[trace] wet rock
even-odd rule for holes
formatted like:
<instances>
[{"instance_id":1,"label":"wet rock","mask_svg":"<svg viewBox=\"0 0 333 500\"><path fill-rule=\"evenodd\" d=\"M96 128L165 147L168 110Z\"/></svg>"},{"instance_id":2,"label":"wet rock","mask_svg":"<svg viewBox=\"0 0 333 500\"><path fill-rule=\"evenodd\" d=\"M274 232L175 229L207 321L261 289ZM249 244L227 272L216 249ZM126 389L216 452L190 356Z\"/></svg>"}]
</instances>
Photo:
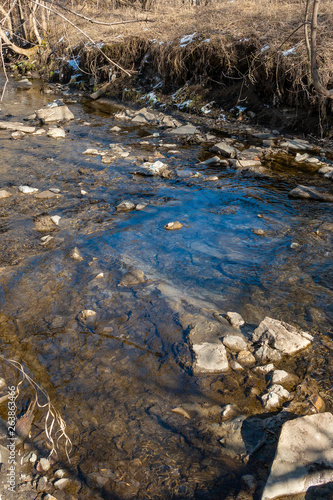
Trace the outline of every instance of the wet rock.
<instances>
[{"instance_id":1,"label":"wet rock","mask_svg":"<svg viewBox=\"0 0 333 500\"><path fill-rule=\"evenodd\" d=\"M124 212L133 210L135 209L135 205L133 202L125 200L126 201L122 201L116 208L117 211L120 212L124 211Z\"/></svg>"},{"instance_id":2,"label":"wet rock","mask_svg":"<svg viewBox=\"0 0 333 500\"><path fill-rule=\"evenodd\" d=\"M64 138L66 137L66 133L64 129L61 127L54 126L54 127L49 128L47 132L47 136L54 138Z\"/></svg>"},{"instance_id":3,"label":"wet rock","mask_svg":"<svg viewBox=\"0 0 333 500\"><path fill-rule=\"evenodd\" d=\"M233 165L238 168L252 168L261 166L261 162L258 158L258 160L252 159L239 159L235 161L234 161Z\"/></svg>"},{"instance_id":4,"label":"wet rock","mask_svg":"<svg viewBox=\"0 0 333 500\"><path fill-rule=\"evenodd\" d=\"M95 319L97 315L97 314L95 311L87 309L88 310L82 310L78 315L78 319L82 321L86 321L88 320Z\"/></svg>"},{"instance_id":5,"label":"wet rock","mask_svg":"<svg viewBox=\"0 0 333 500\"><path fill-rule=\"evenodd\" d=\"M222 341L224 345L232 351L235 352L245 351L249 348L246 342L241 336L237 335L228 335L224 337ZM241 365L241 361L238 360Z\"/></svg>"},{"instance_id":6,"label":"wet rock","mask_svg":"<svg viewBox=\"0 0 333 500\"><path fill-rule=\"evenodd\" d=\"M290 245L290 249L294 250L300 247L300 244L296 243L298 242L294 242Z\"/></svg>"},{"instance_id":7,"label":"wet rock","mask_svg":"<svg viewBox=\"0 0 333 500\"><path fill-rule=\"evenodd\" d=\"M41 232L51 232L55 230L56 226L51 217L47 215L43 215L41 216L37 216L34 221L34 227L36 231Z\"/></svg>"},{"instance_id":8,"label":"wet rock","mask_svg":"<svg viewBox=\"0 0 333 500\"><path fill-rule=\"evenodd\" d=\"M204 161L200 162L200 165L213 166L218 166L222 164L228 165L226 164L228 164L226 160L223 160L217 156L214 156Z\"/></svg>"},{"instance_id":9,"label":"wet rock","mask_svg":"<svg viewBox=\"0 0 333 500\"><path fill-rule=\"evenodd\" d=\"M59 224L61 217L57 215L53 216L51 216L51 219L54 224L58 226L59 226Z\"/></svg>"},{"instance_id":10,"label":"wet rock","mask_svg":"<svg viewBox=\"0 0 333 500\"><path fill-rule=\"evenodd\" d=\"M246 489L252 492L254 492L256 488L256 480L254 476L249 474L248 474L241 476L241 480Z\"/></svg>"},{"instance_id":11,"label":"wet rock","mask_svg":"<svg viewBox=\"0 0 333 500\"><path fill-rule=\"evenodd\" d=\"M192 347L195 357L195 361L193 365L193 371L195 374L202 373L216 373L220 372L222 373L228 371L229 367L226 350L224 345L220 342L212 343L205 342L201 344L193 344Z\"/></svg>"},{"instance_id":12,"label":"wet rock","mask_svg":"<svg viewBox=\"0 0 333 500\"><path fill-rule=\"evenodd\" d=\"M158 160L154 162L147 162L143 163L142 167L148 171L151 175L164 177L165 178L169 177L171 174L171 172L166 164Z\"/></svg>"},{"instance_id":13,"label":"wet rock","mask_svg":"<svg viewBox=\"0 0 333 500\"><path fill-rule=\"evenodd\" d=\"M252 232L257 235L260 236L265 236L265 234L266 234L264 230L260 229L252 229Z\"/></svg>"},{"instance_id":14,"label":"wet rock","mask_svg":"<svg viewBox=\"0 0 333 500\"><path fill-rule=\"evenodd\" d=\"M125 274L119 284L121 286L129 286L134 285L141 284L145 282L145 277L144 272L138 269L134 269L136 270L132 270Z\"/></svg>"},{"instance_id":15,"label":"wet rock","mask_svg":"<svg viewBox=\"0 0 333 500\"><path fill-rule=\"evenodd\" d=\"M197 134L200 132L198 128L193 125L188 124L176 128L170 131L169 133L172 135L185 135L187 136Z\"/></svg>"},{"instance_id":16,"label":"wet rock","mask_svg":"<svg viewBox=\"0 0 333 500\"><path fill-rule=\"evenodd\" d=\"M11 197L11 193L8 192L8 191L1 189L0 192L0 199L5 199Z\"/></svg>"},{"instance_id":17,"label":"wet rock","mask_svg":"<svg viewBox=\"0 0 333 500\"><path fill-rule=\"evenodd\" d=\"M235 158L237 152L235 148L231 146L226 142L225 141L221 141L212 147L212 151L220 154L228 158Z\"/></svg>"},{"instance_id":18,"label":"wet rock","mask_svg":"<svg viewBox=\"0 0 333 500\"><path fill-rule=\"evenodd\" d=\"M26 134L24 132L20 131L16 131L11 134L12 139L16 140L19 139L23 138Z\"/></svg>"},{"instance_id":19,"label":"wet rock","mask_svg":"<svg viewBox=\"0 0 333 500\"><path fill-rule=\"evenodd\" d=\"M319 174L324 175L324 177L329 178L329 179L333 178L333 167L325 165L326 166L321 167L318 171Z\"/></svg>"},{"instance_id":20,"label":"wet rock","mask_svg":"<svg viewBox=\"0 0 333 500\"><path fill-rule=\"evenodd\" d=\"M309 346L313 338L313 337L306 332L299 330L291 325L281 321L266 317L255 330L252 337L252 341L260 347L256 349L255 356L262 363L269 361L279 360L284 355L293 354Z\"/></svg>"},{"instance_id":21,"label":"wet rock","mask_svg":"<svg viewBox=\"0 0 333 500\"><path fill-rule=\"evenodd\" d=\"M80 252L76 246L70 253L70 257L75 260L78 261L82 261L84 260Z\"/></svg>"},{"instance_id":22,"label":"wet rock","mask_svg":"<svg viewBox=\"0 0 333 500\"><path fill-rule=\"evenodd\" d=\"M110 131L117 133L121 131L123 129L119 128L121 127L115 126L111 128Z\"/></svg>"},{"instance_id":23,"label":"wet rock","mask_svg":"<svg viewBox=\"0 0 333 500\"><path fill-rule=\"evenodd\" d=\"M227 422L223 423L220 429L220 436L222 433L222 437L219 442L223 445L223 453L235 459L238 456L242 456L246 454L246 447L242 435L242 427L246 416L239 416L234 418Z\"/></svg>"},{"instance_id":24,"label":"wet rock","mask_svg":"<svg viewBox=\"0 0 333 500\"><path fill-rule=\"evenodd\" d=\"M228 404L223 407L222 406L221 417L222 421L227 421L233 418L237 415L239 414L239 410L237 406L233 404Z\"/></svg>"},{"instance_id":25,"label":"wet rock","mask_svg":"<svg viewBox=\"0 0 333 500\"><path fill-rule=\"evenodd\" d=\"M333 195L332 193L322 189L320 189L314 186L307 186L299 185L288 193L289 198L304 199L310 199L320 201L333 202Z\"/></svg>"},{"instance_id":26,"label":"wet rock","mask_svg":"<svg viewBox=\"0 0 333 500\"><path fill-rule=\"evenodd\" d=\"M239 313L235 312L227 312L225 316L226 318L232 326L237 328L238 327L243 326L245 323L244 319L242 317Z\"/></svg>"},{"instance_id":27,"label":"wet rock","mask_svg":"<svg viewBox=\"0 0 333 500\"><path fill-rule=\"evenodd\" d=\"M91 473L86 476L88 486L92 487L93 488L102 488L109 482L110 478L108 477L103 476L98 473Z\"/></svg>"},{"instance_id":28,"label":"wet rock","mask_svg":"<svg viewBox=\"0 0 333 500\"><path fill-rule=\"evenodd\" d=\"M180 122L177 120L168 115L160 115L159 121L161 127L173 128L180 127L182 126Z\"/></svg>"},{"instance_id":29,"label":"wet rock","mask_svg":"<svg viewBox=\"0 0 333 500\"><path fill-rule=\"evenodd\" d=\"M49 190L47 190L36 194L34 197L37 199L42 199L59 198L60 196L60 195Z\"/></svg>"},{"instance_id":30,"label":"wet rock","mask_svg":"<svg viewBox=\"0 0 333 500\"><path fill-rule=\"evenodd\" d=\"M39 243L43 246L46 246L48 243L54 239L52 236L48 235L41 237L41 243Z\"/></svg>"},{"instance_id":31,"label":"wet rock","mask_svg":"<svg viewBox=\"0 0 333 500\"><path fill-rule=\"evenodd\" d=\"M262 403L265 410L269 411L280 407L285 402L290 399L290 394L283 386L278 384L275 384L268 388L268 392L261 396Z\"/></svg>"},{"instance_id":32,"label":"wet rock","mask_svg":"<svg viewBox=\"0 0 333 500\"><path fill-rule=\"evenodd\" d=\"M291 140L285 141L280 144L280 147L286 149L291 152L304 151L309 152L313 150L314 149L312 145L307 141L299 139L297 140Z\"/></svg>"},{"instance_id":33,"label":"wet rock","mask_svg":"<svg viewBox=\"0 0 333 500\"><path fill-rule=\"evenodd\" d=\"M147 204L145 203L139 203L135 206L135 210L141 211L142 210L147 207Z\"/></svg>"},{"instance_id":34,"label":"wet rock","mask_svg":"<svg viewBox=\"0 0 333 500\"><path fill-rule=\"evenodd\" d=\"M43 123L48 123L58 121L68 121L74 119L74 115L73 114L66 105L62 106L57 106L50 108L43 108L36 111L36 115L39 120Z\"/></svg>"},{"instance_id":35,"label":"wet rock","mask_svg":"<svg viewBox=\"0 0 333 500\"><path fill-rule=\"evenodd\" d=\"M23 185L21 186L19 186L18 189L21 193L26 194L30 194L38 192L38 188L34 188L29 186Z\"/></svg>"},{"instance_id":36,"label":"wet rock","mask_svg":"<svg viewBox=\"0 0 333 500\"><path fill-rule=\"evenodd\" d=\"M32 82L26 78L18 81L17 86L20 90L29 90L32 86Z\"/></svg>"},{"instance_id":37,"label":"wet rock","mask_svg":"<svg viewBox=\"0 0 333 500\"><path fill-rule=\"evenodd\" d=\"M252 353L246 350L242 350L244 351L240 351L237 356L237 362L241 364L242 366L247 367L249 368L254 366L256 361L255 358Z\"/></svg>"},{"instance_id":38,"label":"wet rock","mask_svg":"<svg viewBox=\"0 0 333 500\"><path fill-rule=\"evenodd\" d=\"M333 414L326 413L300 417L284 423L281 432L276 453L270 473L262 495L262 500L272 500L276 498L304 493L312 486L333 482L333 449L332 445L333 439Z\"/></svg>"},{"instance_id":39,"label":"wet rock","mask_svg":"<svg viewBox=\"0 0 333 500\"><path fill-rule=\"evenodd\" d=\"M183 224L178 221L174 221L176 222L170 222L165 225L164 228L170 231L178 230L182 228L183 226Z\"/></svg>"},{"instance_id":40,"label":"wet rock","mask_svg":"<svg viewBox=\"0 0 333 500\"><path fill-rule=\"evenodd\" d=\"M42 128L40 128L36 130L33 134L34 135L42 135L46 134L46 130Z\"/></svg>"},{"instance_id":41,"label":"wet rock","mask_svg":"<svg viewBox=\"0 0 333 500\"><path fill-rule=\"evenodd\" d=\"M326 409L326 406L324 400L317 394L312 394L308 399L309 406L308 409L308 413L324 413Z\"/></svg>"},{"instance_id":42,"label":"wet rock","mask_svg":"<svg viewBox=\"0 0 333 500\"><path fill-rule=\"evenodd\" d=\"M36 129L36 127L29 126L25 126L24 124L17 122L12 122L0 121L0 129L4 130L8 130L17 131L30 134L34 133Z\"/></svg>"},{"instance_id":43,"label":"wet rock","mask_svg":"<svg viewBox=\"0 0 333 500\"><path fill-rule=\"evenodd\" d=\"M171 411L177 414L181 415L186 418L190 420L191 420L191 416L189 414L185 409L180 407L175 407L177 408L173 408Z\"/></svg>"}]
</instances>

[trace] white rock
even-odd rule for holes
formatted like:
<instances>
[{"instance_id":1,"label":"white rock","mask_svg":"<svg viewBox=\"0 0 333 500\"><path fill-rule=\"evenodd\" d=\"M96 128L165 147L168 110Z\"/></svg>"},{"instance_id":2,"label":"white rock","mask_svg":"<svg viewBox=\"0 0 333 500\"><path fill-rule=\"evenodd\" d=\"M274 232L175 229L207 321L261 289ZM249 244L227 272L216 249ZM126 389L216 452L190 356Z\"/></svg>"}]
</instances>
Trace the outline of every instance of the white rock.
<instances>
[{"instance_id":1,"label":"white rock","mask_svg":"<svg viewBox=\"0 0 333 500\"><path fill-rule=\"evenodd\" d=\"M60 127L53 127L49 129L48 128L47 134L49 137L56 138L64 138L66 137L66 133L64 129Z\"/></svg>"},{"instance_id":2,"label":"white rock","mask_svg":"<svg viewBox=\"0 0 333 500\"><path fill-rule=\"evenodd\" d=\"M0 189L0 199L3 199L8 198L12 195L7 191L2 189L1 191Z\"/></svg>"},{"instance_id":3,"label":"white rock","mask_svg":"<svg viewBox=\"0 0 333 500\"><path fill-rule=\"evenodd\" d=\"M170 172L167 165L159 160L156 160L158 161L152 163L150 162L146 162L141 166L146 169L153 175L161 176L165 176L170 173Z\"/></svg>"},{"instance_id":4,"label":"white rock","mask_svg":"<svg viewBox=\"0 0 333 500\"><path fill-rule=\"evenodd\" d=\"M121 128L117 126L115 126L111 128L110 131L115 132L116 132L116 133L121 131Z\"/></svg>"},{"instance_id":5,"label":"white rock","mask_svg":"<svg viewBox=\"0 0 333 500\"><path fill-rule=\"evenodd\" d=\"M100 273L97 275L96 275L95 279L105 278L104 277L104 273L102 272Z\"/></svg>"},{"instance_id":6,"label":"white rock","mask_svg":"<svg viewBox=\"0 0 333 500\"><path fill-rule=\"evenodd\" d=\"M41 458L39 462L41 469L45 472L49 470L51 466L50 461L46 458Z\"/></svg>"},{"instance_id":7,"label":"white rock","mask_svg":"<svg viewBox=\"0 0 333 500\"><path fill-rule=\"evenodd\" d=\"M174 129L171 131L170 132L171 135L193 135L199 133L199 130L193 125L185 125Z\"/></svg>"},{"instance_id":8,"label":"white rock","mask_svg":"<svg viewBox=\"0 0 333 500\"><path fill-rule=\"evenodd\" d=\"M12 133L11 136L14 140L22 138L26 135L24 132L20 131L16 131Z\"/></svg>"},{"instance_id":9,"label":"white rock","mask_svg":"<svg viewBox=\"0 0 333 500\"><path fill-rule=\"evenodd\" d=\"M26 133L34 133L36 129L36 127L27 126L21 123L17 122L12 122L0 121L0 129L7 130L18 131Z\"/></svg>"},{"instance_id":10,"label":"white rock","mask_svg":"<svg viewBox=\"0 0 333 500\"><path fill-rule=\"evenodd\" d=\"M231 350L235 352L246 351L248 347L246 342L241 336L235 335L228 335L222 339L223 343L223 344Z\"/></svg>"},{"instance_id":11,"label":"white rock","mask_svg":"<svg viewBox=\"0 0 333 500\"><path fill-rule=\"evenodd\" d=\"M29 462L33 463L33 464L37 461L37 457L36 453L32 452L31 453L29 458Z\"/></svg>"},{"instance_id":12,"label":"white rock","mask_svg":"<svg viewBox=\"0 0 333 500\"><path fill-rule=\"evenodd\" d=\"M59 220L60 222L61 217L57 215L53 216L51 216L51 219L54 224L58 226L59 224Z\"/></svg>"},{"instance_id":13,"label":"white rock","mask_svg":"<svg viewBox=\"0 0 333 500\"><path fill-rule=\"evenodd\" d=\"M135 209L139 211L142 210L147 207L147 204L145 203L140 203L136 205L135 208Z\"/></svg>"},{"instance_id":14,"label":"white rock","mask_svg":"<svg viewBox=\"0 0 333 500\"><path fill-rule=\"evenodd\" d=\"M87 309L88 310L82 310L79 314L80 319L84 320L95 317L98 314L95 311Z\"/></svg>"},{"instance_id":15,"label":"white rock","mask_svg":"<svg viewBox=\"0 0 333 500\"><path fill-rule=\"evenodd\" d=\"M38 192L38 188L33 188L29 186L23 185L22 185L18 187L19 191L24 194L30 194Z\"/></svg>"},{"instance_id":16,"label":"white rock","mask_svg":"<svg viewBox=\"0 0 333 500\"><path fill-rule=\"evenodd\" d=\"M231 360L233 361L230 361L230 367L233 371L238 372L239 372L244 370L244 367L235 360Z\"/></svg>"},{"instance_id":17,"label":"white rock","mask_svg":"<svg viewBox=\"0 0 333 500\"><path fill-rule=\"evenodd\" d=\"M70 483L70 480L67 478L61 478L54 482L54 485L56 489L62 490L66 488Z\"/></svg>"},{"instance_id":18,"label":"white rock","mask_svg":"<svg viewBox=\"0 0 333 500\"><path fill-rule=\"evenodd\" d=\"M211 372L224 372L228 371L229 367L225 346L221 343L213 343L203 342L205 343L192 345L192 348L195 355L195 360L193 368L194 373Z\"/></svg>"},{"instance_id":19,"label":"white rock","mask_svg":"<svg viewBox=\"0 0 333 500\"><path fill-rule=\"evenodd\" d=\"M88 194L87 191L86 191L82 189L81 188L80 194L83 195L83 196Z\"/></svg>"},{"instance_id":20,"label":"white rock","mask_svg":"<svg viewBox=\"0 0 333 500\"><path fill-rule=\"evenodd\" d=\"M243 326L245 323L244 319L242 317L239 313L235 312L227 312L226 316L225 316L232 326L237 327Z\"/></svg>"},{"instance_id":21,"label":"white rock","mask_svg":"<svg viewBox=\"0 0 333 500\"><path fill-rule=\"evenodd\" d=\"M58 479L62 478L66 475L66 471L62 469L59 469L55 471L54 476Z\"/></svg>"},{"instance_id":22,"label":"white rock","mask_svg":"<svg viewBox=\"0 0 333 500\"><path fill-rule=\"evenodd\" d=\"M295 377L294 375L289 373L284 370L274 370L272 374L271 383L272 384L278 384L282 385L285 383L287 383L292 380L296 378Z\"/></svg>"},{"instance_id":23,"label":"white rock","mask_svg":"<svg viewBox=\"0 0 333 500\"><path fill-rule=\"evenodd\" d=\"M42 121L43 123L47 123L57 121L66 121L74 119L74 116L67 106L56 106L54 107L43 108L36 111L36 115L38 119Z\"/></svg>"},{"instance_id":24,"label":"white rock","mask_svg":"<svg viewBox=\"0 0 333 500\"><path fill-rule=\"evenodd\" d=\"M84 260L77 247L76 247L71 251L70 255L74 260L78 261L82 261Z\"/></svg>"},{"instance_id":25,"label":"white rock","mask_svg":"<svg viewBox=\"0 0 333 500\"><path fill-rule=\"evenodd\" d=\"M275 368L273 363L271 363L266 365L254 367L253 370L254 373L265 375L274 370L274 368Z\"/></svg>"},{"instance_id":26,"label":"white rock","mask_svg":"<svg viewBox=\"0 0 333 500\"><path fill-rule=\"evenodd\" d=\"M286 401L290 399L290 393L279 384L275 384L268 388L268 392L261 396L262 403L266 411L267 410L271 410L279 407Z\"/></svg>"},{"instance_id":27,"label":"white rock","mask_svg":"<svg viewBox=\"0 0 333 500\"><path fill-rule=\"evenodd\" d=\"M183 226L183 224L178 221L173 221L175 222L170 222L165 225L164 228L170 231L178 230L182 228Z\"/></svg>"},{"instance_id":28,"label":"white rock","mask_svg":"<svg viewBox=\"0 0 333 500\"><path fill-rule=\"evenodd\" d=\"M89 148L85 150L82 154L85 155L89 155L93 156L102 155L100 154L104 152L97 149L91 148Z\"/></svg>"},{"instance_id":29,"label":"white rock","mask_svg":"<svg viewBox=\"0 0 333 500\"><path fill-rule=\"evenodd\" d=\"M313 338L306 332L301 331L290 325L284 322L267 317L266 317L255 330L252 337L253 342L259 344L261 347L256 352L256 357L264 362L272 360L279 359L284 355L293 354L309 346Z\"/></svg>"},{"instance_id":30,"label":"white rock","mask_svg":"<svg viewBox=\"0 0 333 500\"><path fill-rule=\"evenodd\" d=\"M329 412L305 416L285 422L282 428L274 461L261 500L272 500L276 498L303 493L313 486L327 483L333 481L333 415Z\"/></svg>"},{"instance_id":31,"label":"white rock","mask_svg":"<svg viewBox=\"0 0 333 500\"><path fill-rule=\"evenodd\" d=\"M36 130L33 134L34 135L42 135L46 134L46 130L42 128L40 128Z\"/></svg>"}]
</instances>

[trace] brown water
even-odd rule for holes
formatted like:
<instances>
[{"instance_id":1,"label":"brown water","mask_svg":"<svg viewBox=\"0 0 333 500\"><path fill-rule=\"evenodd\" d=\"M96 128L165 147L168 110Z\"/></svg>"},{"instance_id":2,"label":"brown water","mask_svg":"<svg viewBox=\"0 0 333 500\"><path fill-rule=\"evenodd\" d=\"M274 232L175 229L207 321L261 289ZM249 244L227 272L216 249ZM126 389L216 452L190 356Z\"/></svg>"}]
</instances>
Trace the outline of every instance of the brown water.
<instances>
[{"instance_id":1,"label":"brown water","mask_svg":"<svg viewBox=\"0 0 333 500\"><path fill-rule=\"evenodd\" d=\"M332 221L332 204L290 200L287 192L298 184L323 185L323 179L313 174L272 167L268 175L243 174L223 167L200 168L202 177L194 178L187 175L198 171L197 162L208 155L205 146L177 146L178 154L158 146L159 140L174 142L170 137L148 138L156 129L129 125L115 120L116 105L70 102L76 120L66 124L67 138L58 140L43 136L28 136L14 142L7 131L0 131L0 188L12 191L12 198L0 201L0 288L2 353L23 362L35 380L46 390L66 421L73 446L71 465L61 464L84 484L76 498L157 498L235 498L241 489L240 475L256 471L256 464L245 465L226 457L213 427L220 422L220 406L236 402L245 415L262 414L262 407L251 388L263 389L261 381L249 373L202 376L191 375L191 355L186 339L190 317L237 310L250 325L257 325L266 315L292 323L315 334L314 346L289 362L289 367L302 378L310 374L326 396L327 407L333 409L330 398L332 350L327 347L332 336L333 302L332 231L322 224ZM21 93L11 85L1 106L2 116L12 114L11 120L19 121L57 97L40 93L38 87ZM166 155L165 161L179 176L166 179L136 175L143 158L157 150ZM131 152L129 157L104 165L99 157L82 156L87 147L107 149L110 142L120 143ZM41 246L41 233L34 229L34 219L42 214L62 216L51 243ZM60 188L61 198L44 201L17 192L21 183L42 189ZM124 274L132 268L144 270L147 282L129 287L118 286ZM123 200L148 203L144 210L118 213L114 208ZM39 446L46 446L41 411L32 432ZM104 488L93 488L87 476L94 472L110 478ZM186 404L196 405L190 420L170 410ZM179 231L167 232L163 225L179 219L185 226ZM77 315L86 308L97 312L95 319L85 322ZM84 260L73 261L70 252L77 246ZM123 127L119 135L109 131L114 124ZM253 229L264 229L264 238L253 233ZM208 181L207 176L218 175L219 181ZM15 375L5 366L6 379ZM289 249L292 242L301 244L296 250ZM139 145L144 138L150 145ZM266 471L258 477L264 481Z\"/></svg>"}]
</instances>

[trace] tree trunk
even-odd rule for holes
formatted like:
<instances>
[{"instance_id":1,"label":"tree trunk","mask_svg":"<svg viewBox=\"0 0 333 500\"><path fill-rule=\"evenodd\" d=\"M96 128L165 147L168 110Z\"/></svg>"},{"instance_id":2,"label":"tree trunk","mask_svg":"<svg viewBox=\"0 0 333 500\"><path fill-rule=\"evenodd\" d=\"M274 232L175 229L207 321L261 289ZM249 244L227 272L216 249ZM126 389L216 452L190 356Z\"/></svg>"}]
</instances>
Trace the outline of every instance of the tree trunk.
<instances>
[{"instance_id":1,"label":"tree trunk","mask_svg":"<svg viewBox=\"0 0 333 500\"><path fill-rule=\"evenodd\" d=\"M326 97L333 99L333 90L329 90L323 86L321 82L320 82L317 64L317 35L318 17L318 13L320 0L313 0L313 12L311 26L311 70L312 80L315 88L318 93Z\"/></svg>"}]
</instances>

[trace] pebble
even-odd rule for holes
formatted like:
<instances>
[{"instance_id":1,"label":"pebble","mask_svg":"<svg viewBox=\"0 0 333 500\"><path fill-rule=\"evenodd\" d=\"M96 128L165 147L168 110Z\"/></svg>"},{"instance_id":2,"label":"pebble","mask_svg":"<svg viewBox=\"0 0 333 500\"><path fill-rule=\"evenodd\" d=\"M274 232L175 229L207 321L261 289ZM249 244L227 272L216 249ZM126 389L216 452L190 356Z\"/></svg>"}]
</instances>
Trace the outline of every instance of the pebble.
<instances>
[{"instance_id":1,"label":"pebble","mask_svg":"<svg viewBox=\"0 0 333 500\"><path fill-rule=\"evenodd\" d=\"M55 478L59 479L63 478L66 474L66 471L62 469L57 469L59 470L56 470L54 474Z\"/></svg>"},{"instance_id":2,"label":"pebble","mask_svg":"<svg viewBox=\"0 0 333 500\"><path fill-rule=\"evenodd\" d=\"M82 189L81 189L80 193L81 195L85 195L88 194L87 191L86 191Z\"/></svg>"},{"instance_id":3,"label":"pebble","mask_svg":"<svg viewBox=\"0 0 333 500\"><path fill-rule=\"evenodd\" d=\"M231 419L235 417L235 416L239 414L239 410L236 405L232 404L228 404L222 407L221 417L222 421L226 421Z\"/></svg>"},{"instance_id":4,"label":"pebble","mask_svg":"<svg viewBox=\"0 0 333 500\"><path fill-rule=\"evenodd\" d=\"M14 140L23 138L26 134L22 131L16 131L12 133L11 136Z\"/></svg>"},{"instance_id":5,"label":"pebble","mask_svg":"<svg viewBox=\"0 0 333 500\"><path fill-rule=\"evenodd\" d=\"M174 221L176 222L170 222L164 226L164 228L171 231L172 230L178 230L182 228L183 226L183 224L178 221Z\"/></svg>"},{"instance_id":6,"label":"pebble","mask_svg":"<svg viewBox=\"0 0 333 500\"><path fill-rule=\"evenodd\" d=\"M146 209L147 204L143 203L140 203L136 205L135 208L135 209L139 211L144 209L145 207Z\"/></svg>"},{"instance_id":7,"label":"pebble","mask_svg":"<svg viewBox=\"0 0 333 500\"><path fill-rule=\"evenodd\" d=\"M300 244L299 244L295 242L294 242L290 245L290 249L296 249L300 247Z\"/></svg>"},{"instance_id":8,"label":"pebble","mask_svg":"<svg viewBox=\"0 0 333 500\"><path fill-rule=\"evenodd\" d=\"M62 127L58 127L54 126L55 127L50 127L47 132L47 134L49 137L56 138L64 138L66 137L66 133L64 129Z\"/></svg>"},{"instance_id":9,"label":"pebble","mask_svg":"<svg viewBox=\"0 0 333 500\"><path fill-rule=\"evenodd\" d=\"M84 260L77 247L76 247L71 251L70 256L70 257L77 261L82 261Z\"/></svg>"},{"instance_id":10,"label":"pebble","mask_svg":"<svg viewBox=\"0 0 333 500\"><path fill-rule=\"evenodd\" d=\"M121 128L117 126L115 126L111 128L110 131L115 132L116 132L116 133L121 131Z\"/></svg>"},{"instance_id":11,"label":"pebble","mask_svg":"<svg viewBox=\"0 0 333 500\"><path fill-rule=\"evenodd\" d=\"M50 469L51 465L49 460L46 458L41 458L38 464L37 465L37 471L40 472L46 472Z\"/></svg>"},{"instance_id":12,"label":"pebble","mask_svg":"<svg viewBox=\"0 0 333 500\"><path fill-rule=\"evenodd\" d=\"M78 316L80 320L85 320L96 317L97 313L95 311L88 309L86 310L82 310L79 314Z\"/></svg>"},{"instance_id":13,"label":"pebble","mask_svg":"<svg viewBox=\"0 0 333 500\"><path fill-rule=\"evenodd\" d=\"M262 236L264 236L266 234L264 230L260 229L253 229L252 232L257 235Z\"/></svg>"},{"instance_id":14,"label":"pebble","mask_svg":"<svg viewBox=\"0 0 333 500\"><path fill-rule=\"evenodd\" d=\"M236 361L237 360L233 360L230 362L230 366L233 371L238 372L245 370L243 369L245 368Z\"/></svg>"},{"instance_id":15,"label":"pebble","mask_svg":"<svg viewBox=\"0 0 333 500\"><path fill-rule=\"evenodd\" d=\"M5 199L10 197L11 195L8 191L4 190L0 190L0 199Z\"/></svg>"},{"instance_id":16,"label":"pebble","mask_svg":"<svg viewBox=\"0 0 333 500\"><path fill-rule=\"evenodd\" d=\"M256 366L258 367L253 368L253 372L259 374L265 375L274 370L274 368L275 368L273 363L269 363L269 364L261 366Z\"/></svg>"},{"instance_id":17,"label":"pebble","mask_svg":"<svg viewBox=\"0 0 333 500\"><path fill-rule=\"evenodd\" d=\"M53 221L54 223L54 224L58 226L59 224L59 220L60 222L61 217L57 215L53 216L51 216L52 223Z\"/></svg>"},{"instance_id":18,"label":"pebble","mask_svg":"<svg viewBox=\"0 0 333 500\"><path fill-rule=\"evenodd\" d=\"M38 188L34 188L29 186L23 185L22 185L18 187L18 189L21 193L25 194L29 194L36 193L38 192Z\"/></svg>"}]
</instances>

